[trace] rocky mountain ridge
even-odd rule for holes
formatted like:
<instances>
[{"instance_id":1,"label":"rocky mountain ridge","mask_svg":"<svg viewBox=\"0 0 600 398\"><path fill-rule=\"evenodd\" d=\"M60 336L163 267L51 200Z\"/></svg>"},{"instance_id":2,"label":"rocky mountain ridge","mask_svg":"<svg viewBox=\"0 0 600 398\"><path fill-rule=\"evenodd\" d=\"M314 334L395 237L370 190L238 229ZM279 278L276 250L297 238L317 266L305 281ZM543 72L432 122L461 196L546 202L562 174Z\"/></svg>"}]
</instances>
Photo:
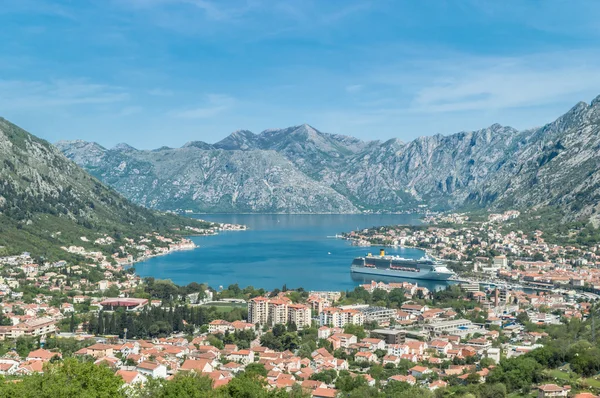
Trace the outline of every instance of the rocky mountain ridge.
<instances>
[{"instance_id":1,"label":"rocky mountain ridge","mask_svg":"<svg viewBox=\"0 0 600 398\"><path fill-rule=\"evenodd\" d=\"M134 201L148 207L162 209L188 209L199 211L319 213L346 213L364 211L397 211L414 209L418 206L439 209L453 209L466 207L519 208L552 205L564 210L568 219L595 218L600 191L600 158L596 153L600 146L600 97L588 104L581 102L555 121L540 128L521 131L497 124L477 131L421 137L409 142L393 139L386 141L364 141L346 136L323 133L308 125L266 130L258 135L243 129L214 144L194 140L179 148L162 148L152 151L142 151L123 145L110 149L82 141L60 142L56 145L71 159Z\"/></svg>"},{"instance_id":2,"label":"rocky mountain ridge","mask_svg":"<svg viewBox=\"0 0 600 398\"><path fill-rule=\"evenodd\" d=\"M153 231L167 232L185 225L198 222L171 215L163 214L135 205L114 190L105 186L98 180L84 171L75 163L66 158L55 146L32 135L4 119L0 118L0 212L0 253L9 254L27 251L52 259L61 246L79 245L86 246L87 242L106 236L121 238L134 236ZM82 155L76 159L81 161L91 154L98 156L103 151L98 145L81 143Z\"/></svg>"}]
</instances>

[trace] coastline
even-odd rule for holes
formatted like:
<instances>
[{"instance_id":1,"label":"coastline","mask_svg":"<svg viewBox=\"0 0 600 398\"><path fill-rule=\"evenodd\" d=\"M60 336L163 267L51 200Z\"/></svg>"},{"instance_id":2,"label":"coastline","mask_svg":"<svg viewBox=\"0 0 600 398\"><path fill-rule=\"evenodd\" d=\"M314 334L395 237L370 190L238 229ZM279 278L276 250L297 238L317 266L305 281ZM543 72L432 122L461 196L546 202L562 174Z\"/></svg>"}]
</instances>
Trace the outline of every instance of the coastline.
<instances>
[{"instance_id":1,"label":"coastline","mask_svg":"<svg viewBox=\"0 0 600 398\"><path fill-rule=\"evenodd\" d=\"M401 248L414 249L421 250L429 256L437 259L436 255L435 255L431 249L414 246L406 245L402 245L380 244L375 244L368 242L368 245L360 244L354 244L354 242L361 242L362 240L357 239L340 235L334 237L338 239L347 240L353 242L352 246L365 247L382 247ZM448 261L447 259L443 261Z\"/></svg>"},{"instance_id":2,"label":"coastline","mask_svg":"<svg viewBox=\"0 0 600 398\"><path fill-rule=\"evenodd\" d=\"M183 236L182 241L172 248L170 246L167 251L145 255L139 257L131 261L121 263L118 265L132 267L137 263L146 261L152 258L172 254L181 251L189 251L199 249L201 246L195 243L190 239L191 237L208 236L214 236L219 235L219 232L228 231L226 232L246 231L249 229L246 225L236 224L219 224L219 228L210 231L210 232L191 234Z\"/></svg>"}]
</instances>

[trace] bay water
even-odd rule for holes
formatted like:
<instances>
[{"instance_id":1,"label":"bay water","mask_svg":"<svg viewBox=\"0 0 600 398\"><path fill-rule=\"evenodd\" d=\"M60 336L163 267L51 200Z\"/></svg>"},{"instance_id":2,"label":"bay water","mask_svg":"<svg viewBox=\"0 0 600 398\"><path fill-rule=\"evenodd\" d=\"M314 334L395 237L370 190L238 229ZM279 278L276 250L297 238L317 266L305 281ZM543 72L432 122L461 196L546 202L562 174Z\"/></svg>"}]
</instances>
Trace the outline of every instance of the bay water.
<instances>
[{"instance_id":1,"label":"bay water","mask_svg":"<svg viewBox=\"0 0 600 398\"><path fill-rule=\"evenodd\" d=\"M214 236L190 237L199 247L194 250L174 252L168 255L155 257L136 264L135 269L140 276L150 276L160 279L169 279L178 284L185 285L191 282L205 283L216 289L236 283L241 287L251 286L268 289L281 288L284 284L289 288L302 287L307 290L351 290L359 284L373 280L398 281L403 279L351 275L350 266L354 257L365 255L369 252L378 253L379 246L365 247L352 246L349 241L334 238L336 234L375 226L405 224L410 225L420 225L419 217L412 215L312 215L249 214L205 214L193 216L204 220L248 225L247 231L227 231ZM412 248L388 248L386 252L408 258L421 258L425 252ZM430 289L438 289L446 286L448 282L404 279Z\"/></svg>"}]
</instances>

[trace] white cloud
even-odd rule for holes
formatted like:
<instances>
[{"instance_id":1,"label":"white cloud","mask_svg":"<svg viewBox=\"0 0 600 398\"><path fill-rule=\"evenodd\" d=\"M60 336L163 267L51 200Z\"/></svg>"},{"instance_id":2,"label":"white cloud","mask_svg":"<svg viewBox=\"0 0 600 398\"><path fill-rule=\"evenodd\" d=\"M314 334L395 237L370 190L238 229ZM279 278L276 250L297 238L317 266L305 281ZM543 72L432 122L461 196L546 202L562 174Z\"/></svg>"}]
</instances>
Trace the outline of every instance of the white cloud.
<instances>
[{"instance_id":1,"label":"white cloud","mask_svg":"<svg viewBox=\"0 0 600 398\"><path fill-rule=\"evenodd\" d=\"M170 115L177 118L196 119L203 119L210 118L230 109L235 105L235 99L229 96L221 94L207 94L205 103L199 106L178 110L174 110L170 112Z\"/></svg>"}]
</instances>

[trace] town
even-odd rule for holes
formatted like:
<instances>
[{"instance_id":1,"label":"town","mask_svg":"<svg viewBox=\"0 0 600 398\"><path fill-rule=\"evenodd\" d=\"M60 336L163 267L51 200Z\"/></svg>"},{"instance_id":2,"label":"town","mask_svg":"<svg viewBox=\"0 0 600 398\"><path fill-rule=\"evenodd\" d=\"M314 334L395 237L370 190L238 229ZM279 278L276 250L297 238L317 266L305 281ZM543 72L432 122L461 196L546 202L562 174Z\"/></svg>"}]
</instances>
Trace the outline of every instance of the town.
<instances>
[{"instance_id":1,"label":"town","mask_svg":"<svg viewBox=\"0 0 600 398\"><path fill-rule=\"evenodd\" d=\"M66 261L37 263L27 254L0 258L0 292L2 299L0 318L0 374L7 380L27 380L28 375L43 374L62 361L79 361L110 370L130 396L155 379L170 383L192 374L205 378L215 391L234 389L243 377L250 377L262 390L309 397L366 396L368 391L389 396L443 396L456 393L473 393L477 396L536 395L540 398L562 396L589 397L600 392L600 381L593 376L600 370L600 363L589 355L590 347L575 342L580 338L595 339L594 307L595 295L586 296L581 288L596 286L595 252L545 244L540 235L533 241L519 233L500 235L487 228L465 231L432 227L412 233L405 227L395 227L376 232L350 233L351 238L378 241L397 240L399 244L426 247L442 257L473 258L471 275L539 284L543 290L516 289L507 284L455 283L437 292L410 282L387 283L372 281L349 291L309 291L284 287L270 291L234 285L218 290L196 283L178 287L169 281L139 278L129 266L132 258L124 253L132 249L147 255L194 247L192 242L182 237L176 241L160 236L145 236L124 246L112 257L68 246L64 251L81 255L89 261L74 265ZM573 338L559 354L558 335ZM150 252L145 244L158 241L165 245ZM520 256L535 257L539 252L544 256L537 261L525 260ZM562 358L561 363L548 361L554 356Z\"/></svg>"},{"instance_id":2,"label":"town","mask_svg":"<svg viewBox=\"0 0 600 398\"><path fill-rule=\"evenodd\" d=\"M560 289L581 291L585 296L598 297L592 292L600 292L600 272L597 267L600 262L600 245L594 244L587 247L547 243L544 238L544 233L538 230L528 233L518 230L504 233L499 230L498 224L519 217L519 211L508 211L501 214L490 214L487 222L466 224L468 216L461 214L445 214L427 217L425 221L431 225L419 228L403 226L379 227L346 233L342 236L357 245L368 246L374 245L418 248L435 257L445 260L460 276L461 280L477 283L519 287L524 286L547 290ZM447 227L438 224L453 223Z\"/></svg>"}]
</instances>

